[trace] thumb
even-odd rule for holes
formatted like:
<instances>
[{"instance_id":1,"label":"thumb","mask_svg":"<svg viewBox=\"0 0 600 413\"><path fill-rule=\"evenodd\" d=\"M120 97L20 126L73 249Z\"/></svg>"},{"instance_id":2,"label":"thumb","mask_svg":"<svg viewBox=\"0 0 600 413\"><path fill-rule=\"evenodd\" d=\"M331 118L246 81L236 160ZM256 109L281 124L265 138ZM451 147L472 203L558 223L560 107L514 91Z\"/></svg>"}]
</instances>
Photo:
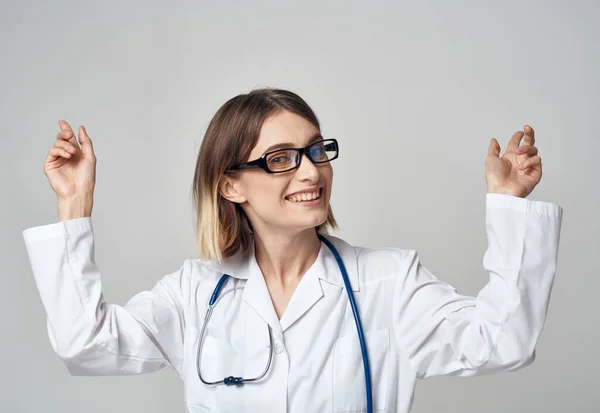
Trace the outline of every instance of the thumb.
<instances>
[{"instance_id":1,"label":"thumb","mask_svg":"<svg viewBox=\"0 0 600 413\"><path fill-rule=\"evenodd\" d=\"M94 154L92 142L85 128L82 124L79 129L79 133L78 134L82 152L84 157L87 159L92 159L96 156Z\"/></svg>"},{"instance_id":2,"label":"thumb","mask_svg":"<svg viewBox=\"0 0 600 413\"><path fill-rule=\"evenodd\" d=\"M495 138L490 139L490 144L488 148L488 155L496 157L498 157L500 153L500 146L498 142Z\"/></svg>"}]
</instances>

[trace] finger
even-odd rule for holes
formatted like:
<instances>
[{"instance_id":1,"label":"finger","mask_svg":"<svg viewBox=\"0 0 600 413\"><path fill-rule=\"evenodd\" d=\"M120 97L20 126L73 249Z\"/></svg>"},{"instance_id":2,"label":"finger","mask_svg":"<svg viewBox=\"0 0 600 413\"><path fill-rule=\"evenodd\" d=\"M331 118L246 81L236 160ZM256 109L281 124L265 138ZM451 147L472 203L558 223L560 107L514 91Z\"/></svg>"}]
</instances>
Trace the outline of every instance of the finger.
<instances>
[{"instance_id":1,"label":"finger","mask_svg":"<svg viewBox=\"0 0 600 413\"><path fill-rule=\"evenodd\" d=\"M67 141L71 140L74 136L73 132L71 130L65 129L66 130L62 130L57 133L56 138L58 140L63 140Z\"/></svg>"},{"instance_id":2,"label":"finger","mask_svg":"<svg viewBox=\"0 0 600 413\"><path fill-rule=\"evenodd\" d=\"M52 162L59 158L64 158L69 159L71 156L71 154L65 150L61 148L55 147L54 146L49 150L48 155L45 161L47 163Z\"/></svg>"},{"instance_id":3,"label":"finger","mask_svg":"<svg viewBox=\"0 0 600 413\"><path fill-rule=\"evenodd\" d=\"M499 156L501 148L498 142L495 138L490 139L490 143L488 149L488 155L493 156Z\"/></svg>"},{"instance_id":4,"label":"finger","mask_svg":"<svg viewBox=\"0 0 600 413\"><path fill-rule=\"evenodd\" d=\"M537 155L538 151L538 148L534 146L526 145L520 145L522 146L518 147L516 153L520 155L526 155L533 156Z\"/></svg>"},{"instance_id":5,"label":"finger","mask_svg":"<svg viewBox=\"0 0 600 413\"><path fill-rule=\"evenodd\" d=\"M514 133L509 142L506 149L506 152L511 152L516 151L516 150L519 146L520 142L524 135L523 131L518 131Z\"/></svg>"},{"instance_id":6,"label":"finger","mask_svg":"<svg viewBox=\"0 0 600 413\"><path fill-rule=\"evenodd\" d=\"M70 143L77 148L79 148L79 144L71 127L66 121L62 120L61 119L58 123L61 129L61 130L57 135L57 139L61 139L66 140Z\"/></svg>"},{"instance_id":7,"label":"finger","mask_svg":"<svg viewBox=\"0 0 600 413\"><path fill-rule=\"evenodd\" d=\"M525 136L524 143L531 146L535 145L535 133L533 129L529 125L525 125L524 128L524 132Z\"/></svg>"},{"instance_id":8,"label":"finger","mask_svg":"<svg viewBox=\"0 0 600 413\"><path fill-rule=\"evenodd\" d=\"M59 119L58 124L62 131L63 130L70 130L73 134L73 130L72 128L68 122L64 120L60 120Z\"/></svg>"},{"instance_id":9,"label":"finger","mask_svg":"<svg viewBox=\"0 0 600 413\"><path fill-rule=\"evenodd\" d=\"M86 128L82 124L79 129L79 139L81 143L81 148L83 153L86 158L95 158L92 141L87 132Z\"/></svg>"},{"instance_id":10,"label":"finger","mask_svg":"<svg viewBox=\"0 0 600 413\"><path fill-rule=\"evenodd\" d=\"M54 146L63 149L72 154L75 154L78 150L72 145L68 142L64 140L57 140L54 144Z\"/></svg>"},{"instance_id":11,"label":"finger","mask_svg":"<svg viewBox=\"0 0 600 413\"><path fill-rule=\"evenodd\" d=\"M519 167L520 170L524 170L541 164L541 157L537 155L528 159L522 163Z\"/></svg>"}]
</instances>

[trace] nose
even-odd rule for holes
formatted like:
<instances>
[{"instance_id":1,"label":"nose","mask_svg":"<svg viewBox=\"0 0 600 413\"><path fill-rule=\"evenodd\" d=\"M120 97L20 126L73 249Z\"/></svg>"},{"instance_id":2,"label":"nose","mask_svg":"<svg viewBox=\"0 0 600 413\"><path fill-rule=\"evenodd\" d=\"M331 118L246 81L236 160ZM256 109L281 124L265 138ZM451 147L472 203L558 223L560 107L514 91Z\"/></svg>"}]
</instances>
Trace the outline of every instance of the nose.
<instances>
[{"instance_id":1,"label":"nose","mask_svg":"<svg viewBox=\"0 0 600 413\"><path fill-rule=\"evenodd\" d=\"M296 176L301 180L307 180L315 182L319 179L319 171L316 165L309 159L305 153L303 153L300 160L300 164L296 171Z\"/></svg>"}]
</instances>

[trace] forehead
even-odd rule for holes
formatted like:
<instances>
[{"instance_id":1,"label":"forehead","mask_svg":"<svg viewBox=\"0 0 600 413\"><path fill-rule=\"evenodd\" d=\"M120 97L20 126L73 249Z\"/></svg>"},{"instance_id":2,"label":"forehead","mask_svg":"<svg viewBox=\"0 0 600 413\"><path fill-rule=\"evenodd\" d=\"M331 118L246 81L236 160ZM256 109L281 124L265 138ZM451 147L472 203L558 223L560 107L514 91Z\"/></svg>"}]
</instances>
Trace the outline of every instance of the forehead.
<instances>
[{"instance_id":1,"label":"forehead","mask_svg":"<svg viewBox=\"0 0 600 413\"><path fill-rule=\"evenodd\" d=\"M285 143L293 147L304 147L319 133L319 129L308 120L301 116L288 111L282 111L266 119L261 128L258 140L256 145L251 152L251 158L260 156L272 146Z\"/></svg>"}]
</instances>

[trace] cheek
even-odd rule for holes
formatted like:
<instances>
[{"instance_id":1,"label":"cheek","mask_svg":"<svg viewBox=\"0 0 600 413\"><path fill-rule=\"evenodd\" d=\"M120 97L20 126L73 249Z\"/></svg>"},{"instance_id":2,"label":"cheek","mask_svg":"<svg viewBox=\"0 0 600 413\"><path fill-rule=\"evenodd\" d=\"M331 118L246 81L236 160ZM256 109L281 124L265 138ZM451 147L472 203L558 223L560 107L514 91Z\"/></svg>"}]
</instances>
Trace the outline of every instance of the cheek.
<instances>
[{"instance_id":1,"label":"cheek","mask_svg":"<svg viewBox=\"0 0 600 413\"><path fill-rule=\"evenodd\" d=\"M246 197L249 203L257 207L268 203L271 204L283 198L287 182L276 177L272 177L267 175L268 176L262 176L252 177L246 180L245 184L246 190L245 188Z\"/></svg>"},{"instance_id":2,"label":"cheek","mask_svg":"<svg viewBox=\"0 0 600 413\"><path fill-rule=\"evenodd\" d=\"M333 168L328 164L326 168L325 168L321 171L321 175L323 180L326 184L328 188L328 192L331 193L333 178Z\"/></svg>"}]
</instances>

